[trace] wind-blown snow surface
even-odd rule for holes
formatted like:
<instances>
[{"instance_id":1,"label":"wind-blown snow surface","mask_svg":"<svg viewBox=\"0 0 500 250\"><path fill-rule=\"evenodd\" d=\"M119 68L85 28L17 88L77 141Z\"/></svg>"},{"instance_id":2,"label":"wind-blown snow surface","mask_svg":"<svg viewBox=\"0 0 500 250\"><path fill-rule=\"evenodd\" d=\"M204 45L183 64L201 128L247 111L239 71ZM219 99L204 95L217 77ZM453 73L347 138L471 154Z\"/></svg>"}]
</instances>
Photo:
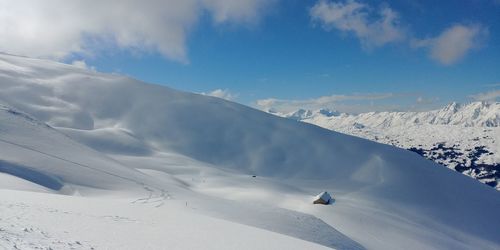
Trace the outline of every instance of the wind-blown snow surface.
<instances>
[{"instance_id":1,"label":"wind-blown snow surface","mask_svg":"<svg viewBox=\"0 0 500 250\"><path fill-rule=\"evenodd\" d=\"M0 246L30 248L36 246L66 247L125 248L229 248L309 249L327 247L342 249L469 249L473 248L496 249L500 247L499 224L500 196L498 192L469 178L426 160L412 152L331 131L312 125L278 117L221 99L176 91L165 87L143 83L123 76L100 74L53 62L5 55L0 55L0 170L0 188L72 195L66 196L2 191L0 226ZM333 194L335 202L328 206L312 205L313 196L325 190ZM62 223L52 224L48 218L60 218ZM230 239L227 245L221 243L221 234ZM116 232L111 238L103 232ZM86 229L77 228L79 224L87 225ZM146 236L136 235L138 231L145 232Z\"/></svg>"},{"instance_id":2,"label":"wind-blown snow surface","mask_svg":"<svg viewBox=\"0 0 500 250\"><path fill-rule=\"evenodd\" d=\"M452 103L441 109L424 112L372 112L355 115L323 110L314 111L301 109L287 114L274 113L280 116L313 124L336 131L411 150L418 153L427 158L478 180L500 190L500 103L473 102L468 104L462 104Z\"/></svg>"}]
</instances>

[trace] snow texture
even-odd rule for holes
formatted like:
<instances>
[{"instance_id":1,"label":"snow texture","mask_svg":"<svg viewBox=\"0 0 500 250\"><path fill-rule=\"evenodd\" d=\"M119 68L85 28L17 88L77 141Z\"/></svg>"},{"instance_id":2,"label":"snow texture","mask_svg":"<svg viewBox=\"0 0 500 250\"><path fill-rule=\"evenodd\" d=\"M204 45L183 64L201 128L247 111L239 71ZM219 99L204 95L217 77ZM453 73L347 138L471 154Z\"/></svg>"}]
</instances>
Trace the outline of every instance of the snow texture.
<instances>
[{"instance_id":1,"label":"snow texture","mask_svg":"<svg viewBox=\"0 0 500 250\"><path fill-rule=\"evenodd\" d=\"M0 246L5 248L100 249L137 249L152 248L187 249L393 249L498 249L500 245L498 230L500 223L500 193L472 179L427 160L410 151L331 131L313 125L282 118L218 98L182 92L117 75L103 74L59 63L0 54L0 197ZM328 206L315 206L310 201L312 196L326 189L335 194L335 202Z\"/></svg>"},{"instance_id":2,"label":"snow texture","mask_svg":"<svg viewBox=\"0 0 500 250\"><path fill-rule=\"evenodd\" d=\"M427 158L478 180L500 190L500 103L474 102L464 105L453 103L441 109L427 112L375 112L353 115L331 111L320 110L314 111L301 109L287 114L275 113L276 115L317 125L332 130L395 146L413 151Z\"/></svg>"}]
</instances>

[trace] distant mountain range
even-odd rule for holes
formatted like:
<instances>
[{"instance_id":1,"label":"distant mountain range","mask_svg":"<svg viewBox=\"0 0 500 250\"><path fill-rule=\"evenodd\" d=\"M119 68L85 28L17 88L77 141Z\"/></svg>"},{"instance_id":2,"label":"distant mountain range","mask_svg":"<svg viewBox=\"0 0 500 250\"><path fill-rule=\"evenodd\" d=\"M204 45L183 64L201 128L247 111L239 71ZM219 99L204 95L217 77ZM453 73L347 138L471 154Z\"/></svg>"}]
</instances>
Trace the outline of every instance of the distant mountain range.
<instances>
[{"instance_id":1,"label":"distant mountain range","mask_svg":"<svg viewBox=\"0 0 500 250\"><path fill-rule=\"evenodd\" d=\"M500 249L498 230L500 223L500 192L406 150L321 128L317 126L278 117L223 99L180 91L114 74L105 74L51 61L0 54L0 230L0 249L124 249L164 248L169 249L470 249ZM406 126L395 126L401 118L389 121L375 113L359 120L345 121L345 130L359 131L389 143L385 136L409 146L417 145L412 138L428 139L429 144L442 140L444 145L431 153L476 154L466 158L476 164L493 162L498 154L488 153L494 148L498 122L487 122L482 112L490 108L485 106L476 118L462 119L471 123L469 127L454 125L420 125L411 130ZM302 120L336 124L350 116L324 110L301 116ZM313 204L314 196L326 190L332 198L328 205ZM456 150L449 142L453 140L460 142ZM423 144L414 151L427 150L427 144ZM480 148L467 152L470 144ZM464 162L464 168L477 170ZM444 115L434 121L447 120Z\"/></svg>"},{"instance_id":2,"label":"distant mountain range","mask_svg":"<svg viewBox=\"0 0 500 250\"><path fill-rule=\"evenodd\" d=\"M300 109L290 113L269 112L276 115L317 125L328 129L411 150L431 160L479 180L484 183L500 190L500 103L473 102L466 104L452 103L440 109L424 112L371 112L354 115L325 109L315 110Z\"/></svg>"}]
</instances>

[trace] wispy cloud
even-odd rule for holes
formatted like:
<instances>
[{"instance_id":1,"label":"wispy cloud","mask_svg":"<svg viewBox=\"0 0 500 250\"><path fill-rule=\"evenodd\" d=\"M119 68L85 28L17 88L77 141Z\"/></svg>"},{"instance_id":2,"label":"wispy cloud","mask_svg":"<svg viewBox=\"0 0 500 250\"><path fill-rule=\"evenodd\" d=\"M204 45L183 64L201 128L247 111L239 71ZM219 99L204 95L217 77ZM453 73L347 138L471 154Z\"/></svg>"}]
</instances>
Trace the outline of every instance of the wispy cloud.
<instances>
[{"instance_id":1,"label":"wispy cloud","mask_svg":"<svg viewBox=\"0 0 500 250\"><path fill-rule=\"evenodd\" d=\"M487 87L500 87L500 83L497 83L493 84L487 84L483 86Z\"/></svg>"},{"instance_id":2,"label":"wispy cloud","mask_svg":"<svg viewBox=\"0 0 500 250\"><path fill-rule=\"evenodd\" d=\"M432 97L418 96L416 100L416 104L420 105L424 105L433 104L440 100L439 99L438 97Z\"/></svg>"},{"instance_id":3,"label":"wispy cloud","mask_svg":"<svg viewBox=\"0 0 500 250\"><path fill-rule=\"evenodd\" d=\"M38 57L61 59L73 53L93 54L100 48L110 46L133 51L161 53L164 57L177 61L188 62L186 43L187 36L192 28L197 23L199 16L206 12L210 13L217 24L234 22L239 24L256 21L271 1L257 0L148 0L141 1L131 0L116 1L112 0L91 1L83 0L46 0L42 1L32 0L0 0L0 51L14 54Z\"/></svg>"},{"instance_id":4,"label":"wispy cloud","mask_svg":"<svg viewBox=\"0 0 500 250\"><path fill-rule=\"evenodd\" d=\"M367 49L382 46L386 44L399 41L404 40L405 36L405 31L400 24L399 18L399 14L386 5L375 11L369 6L354 0L350 0L345 2L341 1L337 2L325 0L319 0L310 10L310 15L313 21L320 23L328 31L335 29L340 31L354 34L360 40L363 47Z\"/></svg>"},{"instance_id":5,"label":"wispy cloud","mask_svg":"<svg viewBox=\"0 0 500 250\"><path fill-rule=\"evenodd\" d=\"M402 94L386 93L371 93L369 94L337 95L324 96L316 98L301 100L291 100L271 98L257 100L256 103L257 108L267 111L271 110L278 112L291 112L300 109L308 109L315 110L325 108L343 112L354 113L373 111L380 111L395 110L401 107L400 105L374 103L378 101L399 98L406 96L413 95L415 94L408 94L400 93Z\"/></svg>"},{"instance_id":6,"label":"wispy cloud","mask_svg":"<svg viewBox=\"0 0 500 250\"><path fill-rule=\"evenodd\" d=\"M444 30L441 34L436 37L421 40L415 39L412 42L412 46L416 48L427 48L429 51L429 56L433 59L444 65L450 65L459 61L467 55L472 49L480 47L488 33L487 29L478 24L466 25L460 24L456 24Z\"/></svg>"},{"instance_id":7,"label":"wispy cloud","mask_svg":"<svg viewBox=\"0 0 500 250\"><path fill-rule=\"evenodd\" d=\"M93 66L88 65L85 61L86 60L76 60L71 63L71 65L72 65L79 68L88 70L92 71L96 71L95 67Z\"/></svg>"},{"instance_id":8,"label":"wispy cloud","mask_svg":"<svg viewBox=\"0 0 500 250\"><path fill-rule=\"evenodd\" d=\"M279 0L202 0L205 7L211 12L216 23L232 22L241 23L254 23L260 19L260 15L265 12L272 5Z\"/></svg>"},{"instance_id":9,"label":"wispy cloud","mask_svg":"<svg viewBox=\"0 0 500 250\"><path fill-rule=\"evenodd\" d=\"M216 97L224 99L231 101L234 101L238 96L238 94L231 93L229 90L225 89L217 89L207 93L204 92L200 94Z\"/></svg>"},{"instance_id":10,"label":"wispy cloud","mask_svg":"<svg viewBox=\"0 0 500 250\"><path fill-rule=\"evenodd\" d=\"M487 92L475 94L470 96L469 97L476 101L500 101L500 90L493 90Z\"/></svg>"},{"instance_id":11,"label":"wispy cloud","mask_svg":"<svg viewBox=\"0 0 500 250\"><path fill-rule=\"evenodd\" d=\"M443 30L439 35L423 39L414 37L411 34L410 26L402 24L400 14L394 10L387 4L382 5L380 8L376 8L360 1L354 0L342 0L338 1L326 0L320 0L309 10L312 21L321 24L326 31L336 30L347 33L352 34L360 40L361 44L364 49L370 49L383 46L390 43L403 42L413 48L422 48L427 49L430 58L444 65L450 65L458 62L462 59L472 50L480 47L485 41L488 34L488 29L479 23L471 24L455 24Z\"/></svg>"}]
</instances>

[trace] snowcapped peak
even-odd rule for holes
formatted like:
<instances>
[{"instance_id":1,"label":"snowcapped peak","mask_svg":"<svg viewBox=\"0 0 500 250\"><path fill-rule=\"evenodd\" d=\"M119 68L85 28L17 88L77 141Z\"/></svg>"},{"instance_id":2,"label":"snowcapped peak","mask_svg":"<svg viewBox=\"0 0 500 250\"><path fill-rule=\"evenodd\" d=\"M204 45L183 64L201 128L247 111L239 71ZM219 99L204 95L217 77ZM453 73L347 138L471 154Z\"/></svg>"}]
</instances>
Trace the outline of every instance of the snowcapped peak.
<instances>
[{"instance_id":1,"label":"snowcapped peak","mask_svg":"<svg viewBox=\"0 0 500 250\"><path fill-rule=\"evenodd\" d=\"M444 108L440 109L444 111L447 110L452 110L456 112L460 112L465 110L478 109L495 109L500 103L496 102L478 101L473 102L462 103L453 102L447 105Z\"/></svg>"},{"instance_id":2,"label":"snowcapped peak","mask_svg":"<svg viewBox=\"0 0 500 250\"><path fill-rule=\"evenodd\" d=\"M320 109L316 111L301 109L291 113L285 114L274 114L295 120L306 121L317 124L323 124L323 120L326 122L345 123L346 126L351 126L355 123L371 127L381 127L402 126L421 125L425 124L434 125L455 125L467 127L500 127L500 103L476 102L462 104L453 102L438 110L419 112L371 112L354 115L326 109Z\"/></svg>"},{"instance_id":3,"label":"snowcapped peak","mask_svg":"<svg viewBox=\"0 0 500 250\"><path fill-rule=\"evenodd\" d=\"M320 109L316 112L327 117L339 116L341 113L337 111L323 108L324 109Z\"/></svg>"},{"instance_id":4,"label":"snowcapped peak","mask_svg":"<svg viewBox=\"0 0 500 250\"><path fill-rule=\"evenodd\" d=\"M299 110L292 112L286 115L285 116L290 119L297 120L303 120L309 118L313 115L313 112L310 110L303 109L299 109Z\"/></svg>"},{"instance_id":5,"label":"snowcapped peak","mask_svg":"<svg viewBox=\"0 0 500 250\"><path fill-rule=\"evenodd\" d=\"M444 124L457 125L462 125L468 127L478 126L481 127L496 127L500 126L500 103L476 102L472 102L470 103L461 105L456 103L452 103L445 108L437 112L440 117L444 119Z\"/></svg>"},{"instance_id":6,"label":"snowcapped peak","mask_svg":"<svg viewBox=\"0 0 500 250\"><path fill-rule=\"evenodd\" d=\"M268 111L268 112L273 114L291 119L300 121L308 119L311 119L315 117L321 117L325 118L336 117L344 114L337 111L325 108L322 108L317 110L301 109L288 113L284 114L281 114L277 112L272 112Z\"/></svg>"},{"instance_id":7,"label":"snowcapped peak","mask_svg":"<svg viewBox=\"0 0 500 250\"><path fill-rule=\"evenodd\" d=\"M2 216L15 220L0 220L0 228L8 230L0 238L0 246L27 248L50 245L60 236L77 242L55 248L77 247L81 244L96 245L90 240L98 238L99 248L140 248L146 244L167 248L202 249L229 249L238 246L261 249L239 235L251 235L252 240L270 249L313 249L308 245L298 245L305 241L336 249L400 249L411 244L414 249L499 249L500 241L496 228L500 219L500 198L497 192L469 178L455 174L411 152L375 143L359 138L277 118L238 104L141 82L128 78L90 72L84 74L77 68L46 61L0 55L0 101L53 126L53 130L32 122L18 112L0 108L0 190ZM294 112L295 117L306 117L332 123L344 120L351 129L356 122L358 128L380 125L403 124L417 117L421 123L437 123L438 111L405 113L390 112L353 115L327 116L305 109ZM109 245L100 230L79 230L78 225L92 222L90 228L102 227L121 232L120 240L139 231L154 236L155 241L145 238ZM333 203L336 209L306 208L312 190L326 190L339 195L340 202ZM23 194L4 191L4 187L17 189L21 187L63 194L97 196L91 200L68 199L53 195L33 198L16 197ZM477 121L498 115L498 105L475 112L473 108L466 110L479 115L471 118L444 114L438 120L450 122ZM217 228L218 239L209 234L196 247L190 237L205 233L205 228ZM303 240L273 246L280 234ZM48 223L59 217L65 220L54 229ZM274 233L258 236L253 228L265 229ZM36 244L14 245L27 239L35 239ZM51 203L37 206L44 197ZM180 232L162 242L163 235L170 235ZM251 173L265 178L247 178ZM201 215L217 217L206 221ZM247 225L240 230L236 228L237 223ZM238 240L226 243L223 237ZM232 226L225 225L224 220L230 221Z\"/></svg>"},{"instance_id":8,"label":"snowcapped peak","mask_svg":"<svg viewBox=\"0 0 500 250\"><path fill-rule=\"evenodd\" d=\"M442 109L444 111L446 111L457 112L460 107L460 103L459 105L457 102L453 102L449 104Z\"/></svg>"}]
</instances>

